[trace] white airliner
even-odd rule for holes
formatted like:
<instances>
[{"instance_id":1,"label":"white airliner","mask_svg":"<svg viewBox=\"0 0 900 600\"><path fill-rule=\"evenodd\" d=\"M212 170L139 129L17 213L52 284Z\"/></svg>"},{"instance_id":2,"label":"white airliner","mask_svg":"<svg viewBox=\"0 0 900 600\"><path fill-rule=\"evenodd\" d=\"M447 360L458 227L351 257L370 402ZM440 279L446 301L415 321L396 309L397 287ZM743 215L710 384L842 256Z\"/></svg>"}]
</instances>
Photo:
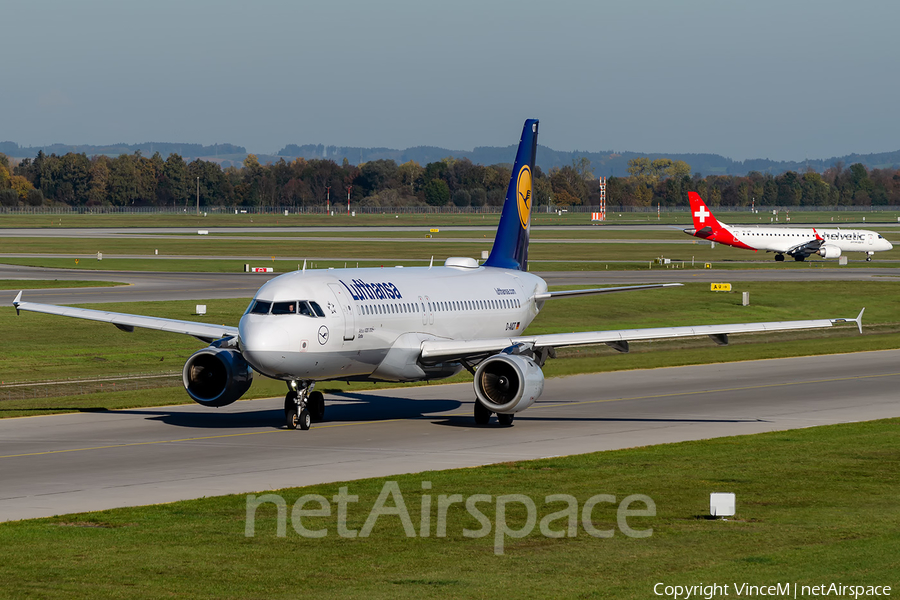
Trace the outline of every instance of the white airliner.
<instances>
[{"instance_id":1,"label":"white airliner","mask_svg":"<svg viewBox=\"0 0 900 600\"><path fill-rule=\"evenodd\" d=\"M687 234L726 245L757 251L775 252L775 261L784 261L785 254L793 257L795 261L803 261L812 254L817 254L826 259L839 258L843 253L854 251L865 253L867 262L875 252L891 250L893 245L876 232L865 230L769 227L737 225L731 226L719 222L696 192L688 192L694 228L684 230Z\"/></svg>"},{"instance_id":2,"label":"white airliner","mask_svg":"<svg viewBox=\"0 0 900 600\"><path fill-rule=\"evenodd\" d=\"M532 200L532 175L537 145L538 120L526 120L491 255L482 266L470 258L448 258L442 267L301 270L279 276L262 285L236 327L25 302L20 291L13 304L18 311L32 311L107 322L129 332L137 326L191 335L211 344L190 357L183 368L183 383L190 397L204 406L219 407L235 402L249 389L254 371L288 383L285 412L288 428L309 429L311 421L324 419L325 405L322 393L313 391L316 382L330 380L406 382L446 378L466 369L474 373L475 422L486 425L494 412L501 424L511 425L514 414L533 405L544 389L543 365L558 347L605 343L619 351L628 351L628 341L708 335L719 344L727 343L727 334L827 327L843 322L855 322L861 331L862 312L855 318L581 332L530 336L522 334L547 301L573 296L681 285L677 283L549 292L545 280L526 271Z\"/></svg>"}]
</instances>

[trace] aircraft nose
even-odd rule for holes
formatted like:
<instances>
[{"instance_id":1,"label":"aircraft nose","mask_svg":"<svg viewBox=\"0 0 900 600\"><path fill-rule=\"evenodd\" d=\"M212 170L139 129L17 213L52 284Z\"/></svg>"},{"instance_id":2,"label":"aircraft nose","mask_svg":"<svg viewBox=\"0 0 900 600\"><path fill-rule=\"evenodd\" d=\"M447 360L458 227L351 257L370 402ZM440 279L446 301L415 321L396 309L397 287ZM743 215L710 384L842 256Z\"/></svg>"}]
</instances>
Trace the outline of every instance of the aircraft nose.
<instances>
[{"instance_id":1,"label":"aircraft nose","mask_svg":"<svg viewBox=\"0 0 900 600\"><path fill-rule=\"evenodd\" d=\"M284 361L289 348L290 338L284 328L270 322L271 317L263 316L257 319L242 319L239 328L242 354L249 364L262 373L269 375L277 374L281 365Z\"/></svg>"}]
</instances>

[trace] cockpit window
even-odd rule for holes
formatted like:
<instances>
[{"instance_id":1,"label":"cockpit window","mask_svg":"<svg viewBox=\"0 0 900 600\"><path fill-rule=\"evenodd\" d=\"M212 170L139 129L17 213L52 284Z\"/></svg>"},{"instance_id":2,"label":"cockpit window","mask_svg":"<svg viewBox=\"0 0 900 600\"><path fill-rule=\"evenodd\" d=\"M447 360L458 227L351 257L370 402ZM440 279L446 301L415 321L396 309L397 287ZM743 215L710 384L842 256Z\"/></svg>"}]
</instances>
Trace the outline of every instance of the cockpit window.
<instances>
[{"instance_id":1,"label":"cockpit window","mask_svg":"<svg viewBox=\"0 0 900 600\"><path fill-rule=\"evenodd\" d=\"M272 306L271 314L276 315L297 314L297 301L291 301L289 302L275 302Z\"/></svg>"},{"instance_id":2,"label":"cockpit window","mask_svg":"<svg viewBox=\"0 0 900 600\"><path fill-rule=\"evenodd\" d=\"M261 300L257 300L252 305L248 312L252 314L265 314L280 315L290 315L297 314L313 318L320 317L325 317L325 313L316 302L309 302L304 300L296 301L284 301L274 302Z\"/></svg>"},{"instance_id":3,"label":"cockpit window","mask_svg":"<svg viewBox=\"0 0 900 600\"><path fill-rule=\"evenodd\" d=\"M266 301L262 300L257 300L253 306L250 311L251 314L268 314L269 310L271 306L271 302Z\"/></svg>"}]
</instances>

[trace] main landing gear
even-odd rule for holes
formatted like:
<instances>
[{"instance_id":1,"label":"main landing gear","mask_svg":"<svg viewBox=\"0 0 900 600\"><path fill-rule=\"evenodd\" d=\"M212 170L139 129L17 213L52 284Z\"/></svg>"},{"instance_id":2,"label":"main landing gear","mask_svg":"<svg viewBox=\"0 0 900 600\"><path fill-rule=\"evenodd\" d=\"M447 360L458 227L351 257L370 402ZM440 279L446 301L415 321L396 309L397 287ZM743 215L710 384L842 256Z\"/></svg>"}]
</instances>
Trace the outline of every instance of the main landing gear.
<instances>
[{"instance_id":1,"label":"main landing gear","mask_svg":"<svg viewBox=\"0 0 900 600\"><path fill-rule=\"evenodd\" d=\"M324 397L322 393L313 391L315 382L293 381L289 383L290 391L286 394L284 407L286 424L289 429L309 430L312 422L324 421L325 408Z\"/></svg>"},{"instance_id":2,"label":"main landing gear","mask_svg":"<svg viewBox=\"0 0 900 600\"><path fill-rule=\"evenodd\" d=\"M776 254L775 257L775 261L778 262L783 262L785 259L783 254Z\"/></svg>"},{"instance_id":3,"label":"main landing gear","mask_svg":"<svg viewBox=\"0 0 900 600\"><path fill-rule=\"evenodd\" d=\"M481 425L487 425L489 422L493 412L482 404L480 401L476 400L474 404L474 416L476 424ZM496 413L498 423L504 426L511 426L514 419L514 414Z\"/></svg>"}]
</instances>

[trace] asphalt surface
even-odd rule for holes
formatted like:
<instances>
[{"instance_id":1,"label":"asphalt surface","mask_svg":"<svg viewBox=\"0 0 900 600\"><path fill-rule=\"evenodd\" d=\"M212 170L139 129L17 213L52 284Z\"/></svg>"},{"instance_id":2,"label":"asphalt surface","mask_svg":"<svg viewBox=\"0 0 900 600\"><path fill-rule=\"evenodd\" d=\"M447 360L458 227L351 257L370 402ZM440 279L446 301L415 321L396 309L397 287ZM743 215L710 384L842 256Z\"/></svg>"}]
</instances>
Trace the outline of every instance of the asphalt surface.
<instances>
[{"instance_id":1,"label":"asphalt surface","mask_svg":"<svg viewBox=\"0 0 900 600\"><path fill-rule=\"evenodd\" d=\"M900 350L586 375L547 380L544 395L536 405L517 416L513 427L476 426L472 417L473 394L471 384L437 385L328 397L327 420L306 432L284 430L281 398L239 402L219 410L194 405L0 420L0 520L13 520L227 494L528 459L900 416Z\"/></svg>"}]
</instances>

